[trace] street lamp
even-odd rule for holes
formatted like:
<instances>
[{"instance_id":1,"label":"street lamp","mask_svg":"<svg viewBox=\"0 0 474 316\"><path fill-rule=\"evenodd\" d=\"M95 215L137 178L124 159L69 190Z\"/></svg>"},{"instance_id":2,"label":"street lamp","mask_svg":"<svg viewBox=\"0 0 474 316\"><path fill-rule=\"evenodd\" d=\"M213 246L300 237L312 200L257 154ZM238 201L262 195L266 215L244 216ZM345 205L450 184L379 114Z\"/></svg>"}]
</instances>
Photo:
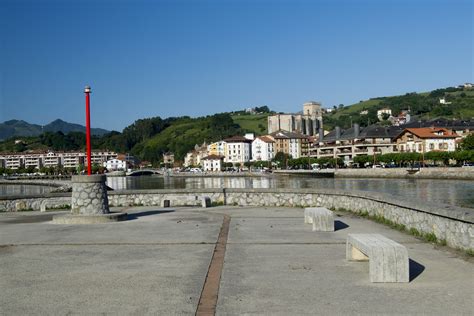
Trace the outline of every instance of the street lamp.
<instances>
[{"instance_id":1,"label":"street lamp","mask_svg":"<svg viewBox=\"0 0 474 316\"><path fill-rule=\"evenodd\" d=\"M88 175L91 175L91 145L90 124L90 98L91 88L90 86L86 86L84 90L85 95L86 99L86 138L87 158L87 169Z\"/></svg>"}]
</instances>

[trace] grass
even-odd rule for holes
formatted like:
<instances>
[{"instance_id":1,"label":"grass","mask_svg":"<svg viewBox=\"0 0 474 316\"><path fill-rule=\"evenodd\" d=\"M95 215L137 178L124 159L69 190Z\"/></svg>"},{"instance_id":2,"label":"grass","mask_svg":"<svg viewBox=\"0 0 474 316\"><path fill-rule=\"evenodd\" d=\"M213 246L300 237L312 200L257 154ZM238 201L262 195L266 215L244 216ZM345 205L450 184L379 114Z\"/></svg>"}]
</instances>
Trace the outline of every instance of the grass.
<instances>
[{"instance_id":1,"label":"grass","mask_svg":"<svg viewBox=\"0 0 474 316\"><path fill-rule=\"evenodd\" d=\"M211 203L212 208L213 207L222 206L224 205L224 202L222 201L215 201Z\"/></svg>"},{"instance_id":2,"label":"grass","mask_svg":"<svg viewBox=\"0 0 474 316\"><path fill-rule=\"evenodd\" d=\"M271 114L266 113L253 115L248 114L244 115L232 115L232 118L236 124L237 124L246 132L252 132L258 135L262 135L267 134L267 130L268 122L267 117Z\"/></svg>"},{"instance_id":3,"label":"grass","mask_svg":"<svg viewBox=\"0 0 474 316\"><path fill-rule=\"evenodd\" d=\"M363 101L358 103L347 106L346 106L342 109L338 109L336 113L335 112L333 116L336 118L343 114L348 114L357 113L357 114L364 110L368 110L372 107L380 104L382 100L380 99L371 99L369 100Z\"/></svg>"}]
</instances>

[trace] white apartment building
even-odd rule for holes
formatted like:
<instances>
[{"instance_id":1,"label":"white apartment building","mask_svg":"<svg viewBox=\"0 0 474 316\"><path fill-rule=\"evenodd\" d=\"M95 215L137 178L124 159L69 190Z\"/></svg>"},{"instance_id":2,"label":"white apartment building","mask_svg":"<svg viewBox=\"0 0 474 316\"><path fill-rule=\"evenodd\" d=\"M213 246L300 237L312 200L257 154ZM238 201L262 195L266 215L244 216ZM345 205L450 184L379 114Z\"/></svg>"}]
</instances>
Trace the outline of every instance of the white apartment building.
<instances>
[{"instance_id":1,"label":"white apartment building","mask_svg":"<svg viewBox=\"0 0 474 316\"><path fill-rule=\"evenodd\" d=\"M60 166L67 168L75 168L86 162L86 154L83 152L56 152L50 151L46 153L42 152L38 153L26 153L4 154L0 153L0 164L9 169L18 169L22 167L28 167L32 166L38 169L42 167L47 167L45 168ZM95 151L97 152L92 152L91 159L93 163L97 163L100 165L106 161L117 157L117 154L113 152L103 151Z\"/></svg>"},{"instance_id":2,"label":"white apartment building","mask_svg":"<svg viewBox=\"0 0 474 316\"><path fill-rule=\"evenodd\" d=\"M230 163L243 165L245 162L250 161L251 155L251 141L245 137L239 136L234 136L225 140L227 144L227 154L225 157L225 162Z\"/></svg>"},{"instance_id":3,"label":"white apartment building","mask_svg":"<svg viewBox=\"0 0 474 316\"><path fill-rule=\"evenodd\" d=\"M275 143L273 139L269 137L265 136L258 136L260 137L256 137L252 143L252 151L251 149L252 155L252 161L269 161L273 159L275 155L274 149L274 145Z\"/></svg>"},{"instance_id":4,"label":"white apartment building","mask_svg":"<svg viewBox=\"0 0 474 316\"><path fill-rule=\"evenodd\" d=\"M7 155L2 157L4 167L8 169L18 169L22 167L22 160L21 156L17 155Z\"/></svg>"},{"instance_id":5,"label":"white apartment building","mask_svg":"<svg viewBox=\"0 0 474 316\"><path fill-rule=\"evenodd\" d=\"M42 158L36 155L25 155L24 158L24 167L27 168L31 167L39 169L42 165Z\"/></svg>"},{"instance_id":6,"label":"white apartment building","mask_svg":"<svg viewBox=\"0 0 474 316\"><path fill-rule=\"evenodd\" d=\"M43 159L43 166L46 167L53 167L61 165L61 159L59 155L59 154L56 153L51 151L42 157Z\"/></svg>"},{"instance_id":7,"label":"white apartment building","mask_svg":"<svg viewBox=\"0 0 474 316\"><path fill-rule=\"evenodd\" d=\"M66 168L76 168L81 165L84 165L85 155L86 157L85 153L76 153L68 152L66 153L62 153L62 165Z\"/></svg>"}]
</instances>

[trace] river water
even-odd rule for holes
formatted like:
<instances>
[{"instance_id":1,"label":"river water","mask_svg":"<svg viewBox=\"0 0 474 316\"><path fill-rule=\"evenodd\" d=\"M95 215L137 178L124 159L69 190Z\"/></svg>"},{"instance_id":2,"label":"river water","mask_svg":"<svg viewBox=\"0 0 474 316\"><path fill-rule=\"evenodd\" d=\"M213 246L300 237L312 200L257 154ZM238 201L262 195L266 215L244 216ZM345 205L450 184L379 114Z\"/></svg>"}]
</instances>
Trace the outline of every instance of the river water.
<instances>
[{"instance_id":1,"label":"river water","mask_svg":"<svg viewBox=\"0 0 474 316\"><path fill-rule=\"evenodd\" d=\"M317 178L305 176L296 176L292 177L282 176L256 177L190 177L186 178L182 177L142 176L138 177L107 177L107 185L116 190L133 189L182 189L205 188L258 188L329 189L354 190L387 193L405 200L424 201L434 203L439 203L464 207L474 208L474 181L462 180L404 179L381 179ZM44 194L54 189L53 187L30 185L0 185L0 196Z\"/></svg>"},{"instance_id":2,"label":"river water","mask_svg":"<svg viewBox=\"0 0 474 316\"><path fill-rule=\"evenodd\" d=\"M403 199L446 204L464 207L474 208L474 181L460 180L404 179L376 179L318 178L303 176L291 177L281 176L259 177L224 177L220 178L212 177L170 177L142 176L140 177L111 177L107 179L107 184L116 190L131 189L164 189L223 188L271 188L334 189L367 191L387 193Z\"/></svg>"}]
</instances>

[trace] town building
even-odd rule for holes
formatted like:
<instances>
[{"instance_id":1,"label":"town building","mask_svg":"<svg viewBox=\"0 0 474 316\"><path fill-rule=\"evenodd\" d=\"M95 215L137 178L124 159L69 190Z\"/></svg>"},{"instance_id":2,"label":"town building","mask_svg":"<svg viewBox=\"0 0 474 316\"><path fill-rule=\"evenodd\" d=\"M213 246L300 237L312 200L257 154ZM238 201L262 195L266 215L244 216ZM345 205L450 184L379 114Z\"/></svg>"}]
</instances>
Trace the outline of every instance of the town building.
<instances>
[{"instance_id":1,"label":"town building","mask_svg":"<svg viewBox=\"0 0 474 316\"><path fill-rule=\"evenodd\" d=\"M214 155L221 156L225 157L227 153L227 145L225 141L219 141L217 142L216 142L209 144L207 149L209 155Z\"/></svg>"},{"instance_id":2,"label":"town building","mask_svg":"<svg viewBox=\"0 0 474 316\"><path fill-rule=\"evenodd\" d=\"M282 152L289 155L295 159L302 157L308 156L309 144L309 137L300 133L295 133L284 131L278 131L267 135L274 140L274 153Z\"/></svg>"},{"instance_id":3,"label":"town building","mask_svg":"<svg viewBox=\"0 0 474 316\"><path fill-rule=\"evenodd\" d=\"M2 165L9 169L18 169L24 167L26 168L31 167L38 169L42 167L49 168L59 167L70 168L76 168L82 165L87 165L86 153L82 152L59 152L50 151L46 152L36 152L14 153L0 153L0 165ZM117 153L106 151L93 151L91 154L91 162L99 165L103 165L103 162L117 157Z\"/></svg>"},{"instance_id":4,"label":"town building","mask_svg":"<svg viewBox=\"0 0 474 316\"><path fill-rule=\"evenodd\" d=\"M205 141L204 143L200 146L196 144L193 150L187 153L184 160L184 164L182 164L186 167L197 166L201 165L201 159L209 155L208 152L208 146Z\"/></svg>"},{"instance_id":5,"label":"town building","mask_svg":"<svg viewBox=\"0 0 474 316\"><path fill-rule=\"evenodd\" d=\"M450 130L444 128L432 127L425 128L408 128L394 138L398 151L403 152L411 152L424 153L432 151L455 151L456 147L456 143L455 141L458 135Z\"/></svg>"},{"instance_id":6,"label":"town building","mask_svg":"<svg viewBox=\"0 0 474 316\"><path fill-rule=\"evenodd\" d=\"M237 165L243 166L244 162L250 161L251 155L251 146L252 140L242 136L234 136L229 138L225 139L227 146L227 156L225 156L225 162L230 163Z\"/></svg>"},{"instance_id":7,"label":"town building","mask_svg":"<svg viewBox=\"0 0 474 316\"><path fill-rule=\"evenodd\" d=\"M267 136L258 136L253 140L252 145L252 156L251 161L269 161L273 159L275 155L274 145L275 141L271 137Z\"/></svg>"},{"instance_id":8,"label":"town building","mask_svg":"<svg viewBox=\"0 0 474 316\"><path fill-rule=\"evenodd\" d=\"M322 114L321 103L311 101L303 104L303 110L301 113L291 114L276 114L268 117L268 133L273 133L278 131L297 132L309 136L316 135L322 126Z\"/></svg>"},{"instance_id":9,"label":"town building","mask_svg":"<svg viewBox=\"0 0 474 316\"><path fill-rule=\"evenodd\" d=\"M406 124L410 122L411 120L411 116L409 110L404 110L397 116L390 116L388 120L390 121L393 126L398 126Z\"/></svg>"},{"instance_id":10,"label":"town building","mask_svg":"<svg viewBox=\"0 0 474 316\"><path fill-rule=\"evenodd\" d=\"M201 159L201 163L203 170L203 171L214 172L222 171L223 167L223 161L224 157L223 156L215 155L210 155Z\"/></svg>"},{"instance_id":11,"label":"town building","mask_svg":"<svg viewBox=\"0 0 474 316\"><path fill-rule=\"evenodd\" d=\"M397 151L396 146L391 140L401 132L403 128L394 126L384 127L385 126L371 125L361 130L359 124L354 124L351 128L344 130L338 127L322 137L319 137L311 149L311 156L319 158L338 158L343 159L344 163L348 164L352 163L354 157L361 155L367 155L371 156L379 154L385 154Z\"/></svg>"}]
</instances>

